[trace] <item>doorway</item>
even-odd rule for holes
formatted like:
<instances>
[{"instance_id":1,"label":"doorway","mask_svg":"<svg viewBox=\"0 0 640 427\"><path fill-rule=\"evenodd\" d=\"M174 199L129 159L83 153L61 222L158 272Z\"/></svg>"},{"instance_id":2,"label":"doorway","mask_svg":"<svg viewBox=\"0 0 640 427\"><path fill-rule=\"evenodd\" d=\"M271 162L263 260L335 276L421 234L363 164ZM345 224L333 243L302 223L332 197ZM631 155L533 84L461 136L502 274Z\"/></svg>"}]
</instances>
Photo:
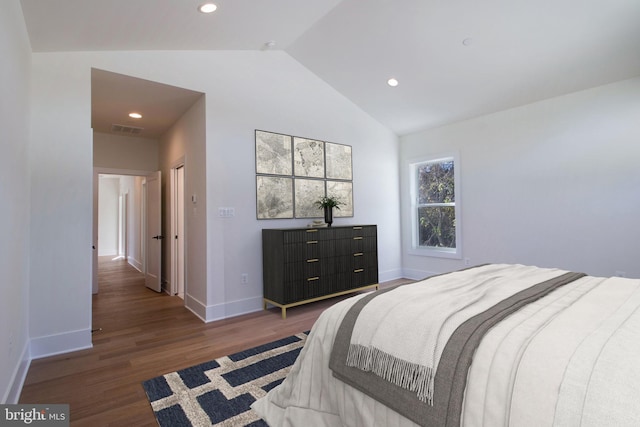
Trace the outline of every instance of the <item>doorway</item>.
<instances>
[{"instance_id":1,"label":"doorway","mask_svg":"<svg viewBox=\"0 0 640 427\"><path fill-rule=\"evenodd\" d=\"M147 172L143 171L98 168L94 168L94 216L93 226L94 230L93 259L93 272L92 289L94 295L99 292L98 280L99 256L114 259L121 258L142 274L148 271L146 256L148 251L145 236L146 219L144 206L145 194L145 185ZM154 209L160 213L160 204ZM158 277L160 272L158 267Z\"/></svg>"},{"instance_id":2,"label":"doorway","mask_svg":"<svg viewBox=\"0 0 640 427\"><path fill-rule=\"evenodd\" d=\"M99 257L104 261L108 257L114 260L122 259L145 276L145 285L156 292L165 292L170 295L179 295L183 300L186 288L185 249L185 223L184 206L185 168L184 159L180 159L170 171L170 223L166 222L164 226L161 211L162 190L160 170L149 174L143 171L120 170L99 168L94 168L94 225L93 294L99 293L98 277ZM162 232L163 228L170 228L171 234L166 239ZM161 279L170 276L170 281Z\"/></svg>"},{"instance_id":3,"label":"doorway","mask_svg":"<svg viewBox=\"0 0 640 427\"><path fill-rule=\"evenodd\" d=\"M184 190L185 188L185 170L184 159L179 159L171 170L171 219L171 253L170 258L172 277L172 294L178 296L184 300L186 279L185 274L185 210Z\"/></svg>"},{"instance_id":4,"label":"doorway","mask_svg":"<svg viewBox=\"0 0 640 427\"><path fill-rule=\"evenodd\" d=\"M155 236L165 235L161 242L162 248L161 273L155 276L163 282L162 290L171 295L181 295L184 305L194 304L189 293L188 276L196 283L206 283L205 262L190 264L185 261L191 245L197 245L197 250L191 251L195 259L205 258L205 251L200 248L206 233L197 233L193 239L186 238L186 232L206 229L206 205L198 206L198 216L191 216L192 211L184 212L184 193L205 195L206 166L204 153L205 145L205 101L203 93L93 68L91 74L92 115L91 120L94 142L94 168L123 168L144 169L139 171L110 170L102 173L128 174L142 176L155 169L162 169L164 175L161 195L163 216L162 227L163 233L157 232ZM145 272L147 267L144 262L147 256L144 245L139 246L141 253L136 257L130 244L123 247L127 252L127 259L141 261L136 265L140 271ZM97 265L97 242L94 237L94 294L98 292ZM139 109L145 105L142 120L127 119L130 110ZM129 193L128 200L122 200L129 212L134 208L133 194ZM127 241L132 241L132 228L126 228ZM168 185L176 179L178 195ZM190 159L188 174L184 160L188 155ZM175 164L180 155L182 159L181 164Z\"/></svg>"}]
</instances>

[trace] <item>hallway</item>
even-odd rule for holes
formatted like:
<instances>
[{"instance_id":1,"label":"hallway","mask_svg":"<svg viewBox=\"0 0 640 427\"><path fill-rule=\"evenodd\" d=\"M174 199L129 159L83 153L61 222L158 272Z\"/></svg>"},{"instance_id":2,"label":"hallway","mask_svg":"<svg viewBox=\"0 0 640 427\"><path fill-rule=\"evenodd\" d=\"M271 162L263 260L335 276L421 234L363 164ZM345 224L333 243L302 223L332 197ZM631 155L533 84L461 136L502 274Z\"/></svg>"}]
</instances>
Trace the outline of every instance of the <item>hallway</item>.
<instances>
[{"instance_id":1,"label":"hallway","mask_svg":"<svg viewBox=\"0 0 640 427\"><path fill-rule=\"evenodd\" d=\"M318 315L336 300L329 300L290 310L286 320L281 319L279 309L272 309L205 324L185 307L182 299L154 292L144 286L144 276L122 259L113 261L110 257L100 259L99 277L100 291L93 299L93 348L31 361L19 403L70 403L71 425L92 427L110 425L158 426L141 385L142 381L310 329Z\"/></svg>"},{"instance_id":2,"label":"hallway","mask_svg":"<svg viewBox=\"0 0 640 427\"><path fill-rule=\"evenodd\" d=\"M167 310L176 309L189 317L196 317L184 308L184 300L177 298L173 298L164 293L158 293L145 287L145 279L144 274L134 268L121 258L113 260L113 256L101 256L99 260L98 273L99 293L92 296L92 317L93 341L94 345L110 331L119 330L125 330L132 325L151 321L155 323L164 321L166 317L156 312L160 311L167 314ZM102 327L102 331L96 330ZM172 312L172 316L176 315Z\"/></svg>"}]
</instances>

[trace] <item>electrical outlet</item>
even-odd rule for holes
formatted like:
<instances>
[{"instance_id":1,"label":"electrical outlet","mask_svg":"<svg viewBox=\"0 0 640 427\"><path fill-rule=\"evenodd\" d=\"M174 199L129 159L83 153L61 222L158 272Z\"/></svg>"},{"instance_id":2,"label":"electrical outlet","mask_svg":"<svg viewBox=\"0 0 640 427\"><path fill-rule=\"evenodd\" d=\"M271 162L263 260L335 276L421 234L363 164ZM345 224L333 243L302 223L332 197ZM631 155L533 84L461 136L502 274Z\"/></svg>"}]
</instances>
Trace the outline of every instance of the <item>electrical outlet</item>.
<instances>
[{"instance_id":1,"label":"electrical outlet","mask_svg":"<svg viewBox=\"0 0 640 427\"><path fill-rule=\"evenodd\" d=\"M248 275L247 273L243 273L242 275L241 273L241 283L244 284L248 284Z\"/></svg>"},{"instance_id":2,"label":"electrical outlet","mask_svg":"<svg viewBox=\"0 0 640 427\"><path fill-rule=\"evenodd\" d=\"M471 265L471 261L470 258L464 258L464 264L465 266L469 266Z\"/></svg>"}]
</instances>

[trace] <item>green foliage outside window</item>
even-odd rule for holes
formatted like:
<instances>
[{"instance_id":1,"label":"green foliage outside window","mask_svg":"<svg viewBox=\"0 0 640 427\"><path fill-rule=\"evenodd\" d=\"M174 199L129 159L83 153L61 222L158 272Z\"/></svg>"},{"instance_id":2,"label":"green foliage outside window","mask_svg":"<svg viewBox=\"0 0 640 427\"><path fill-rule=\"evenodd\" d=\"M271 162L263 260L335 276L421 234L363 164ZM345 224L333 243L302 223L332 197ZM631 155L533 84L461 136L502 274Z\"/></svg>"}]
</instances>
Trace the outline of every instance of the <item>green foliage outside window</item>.
<instances>
[{"instance_id":1,"label":"green foliage outside window","mask_svg":"<svg viewBox=\"0 0 640 427\"><path fill-rule=\"evenodd\" d=\"M417 167L418 197L418 245L425 247L456 248L456 240L454 161L450 159L441 161L425 163Z\"/></svg>"}]
</instances>

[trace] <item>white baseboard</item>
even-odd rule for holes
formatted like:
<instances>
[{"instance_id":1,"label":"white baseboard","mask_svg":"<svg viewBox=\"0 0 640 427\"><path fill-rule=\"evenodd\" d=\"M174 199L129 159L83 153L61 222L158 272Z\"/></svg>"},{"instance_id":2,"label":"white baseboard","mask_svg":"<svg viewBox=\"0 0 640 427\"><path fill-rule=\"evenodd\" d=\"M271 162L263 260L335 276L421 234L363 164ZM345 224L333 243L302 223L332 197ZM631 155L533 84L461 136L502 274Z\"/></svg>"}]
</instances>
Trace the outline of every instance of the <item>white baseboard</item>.
<instances>
[{"instance_id":1,"label":"white baseboard","mask_svg":"<svg viewBox=\"0 0 640 427\"><path fill-rule=\"evenodd\" d=\"M208 306L190 295L186 293L185 298L185 306L199 318L207 323L259 311L263 309L263 301L262 297L255 297ZM417 280L436 274L436 273L414 270L405 270L397 269L379 273L379 283L402 278Z\"/></svg>"},{"instance_id":2,"label":"white baseboard","mask_svg":"<svg viewBox=\"0 0 640 427\"><path fill-rule=\"evenodd\" d=\"M2 401L10 404L17 404L32 360L65 353L86 349L92 347L91 338L91 329L82 330L36 338L32 338L24 347L21 356L20 360L13 374L10 387L7 391Z\"/></svg>"},{"instance_id":3,"label":"white baseboard","mask_svg":"<svg viewBox=\"0 0 640 427\"><path fill-rule=\"evenodd\" d=\"M172 285L170 281L164 278L162 278L161 281L161 288L163 292L170 296L177 295L172 293Z\"/></svg>"},{"instance_id":4,"label":"white baseboard","mask_svg":"<svg viewBox=\"0 0 640 427\"><path fill-rule=\"evenodd\" d=\"M185 307L192 312L199 318L204 322L206 322L207 309L206 305L191 295L187 293L184 295Z\"/></svg>"},{"instance_id":5,"label":"white baseboard","mask_svg":"<svg viewBox=\"0 0 640 427\"><path fill-rule=\"evenodd\" d=\"M394 269L396 270L391 270L383 272L379 272L379 283L383 283L389 281L391 281L397 279L405 278L405 276L403 276L403 271L400 269Z\"/></svg>"},{"instance_id":6,"label":"white baseboard","mask_svg":"<svg viewBox=\"0 0 640 427\"><path fill-rule=\"evenodd\" d=\"M185 297L185 306L204 322L207 323L254 312L262 310L263 305L263 301L262 297L256 297L219 304L207 306L200 301L188 294Z\"/></svg>"},{"instance_id":7,"label":"white baseboard","mask_svg":"<svg viewBox=\"0 0 640 427\"><path fill-rule=\"evenodd\" d=\"M414 280L421 280L427 277L428 277L439 274L439 273L427 271L412 269L403 269L403 277L406 278Z\"/></svg>"},{"instance_id":8,"label":"white baseboard","mask_svg":"<svg viewBox=\"0 0 640 427\"><path fill-rule=\"evenodd\" d=\"M92 344L91 329L84 329L36 338L32 338L30 344L30 355L32 359L37 359L55 355L62 354L85 349L92 348Z\"/></svg>"},{"instance_id":9,"label":"white baseboard","mask_svg":"<svg viewBox=\"0 0 640 427\"><path fill-rule=\"evenodd\" d=\"M253 297L251 298L234 301L207 307L207 313L206 322L210 322L227 318L235 317L241 315L259 311L263 308L263 301L262 297Z\"/></svg>"},{"instance_id":10,"label":"white baseboard","mask_svg":"<svg viewBox=\"0 0 640 427\"><path fill-rule=\"evenodd\" d=\"M141 262L138 260L132 257L128 257L127 261L129 265L130 265L140 272L142 273L143 272L142 270L143 266Z\"/></svg>"},{"instance_id":11,"label":"white baseboard","mask_svg":"<svg viewBox=\"0 0 640 427\"><path fill-rule=\"evenodd\" d=\"M9 388L3 397L1 402L9 404L17 404L19 400L24 383L27 375L31 360L30 355L29 343L27 342L23 349L20 360L12 376Z\"/></svg>"},{"instance_id":12,"label":"white baseboard","mask_svg":"<svg viewBox=\"0 0 640 427\"><path fill-rule=\"evenodd\" d=\"M233 317L261 310L263 301L261 297L257 297L213 305L207 306L189 294L185 295L186 307L202 320L206 323Z\"/></svg>"}]
</instances>

